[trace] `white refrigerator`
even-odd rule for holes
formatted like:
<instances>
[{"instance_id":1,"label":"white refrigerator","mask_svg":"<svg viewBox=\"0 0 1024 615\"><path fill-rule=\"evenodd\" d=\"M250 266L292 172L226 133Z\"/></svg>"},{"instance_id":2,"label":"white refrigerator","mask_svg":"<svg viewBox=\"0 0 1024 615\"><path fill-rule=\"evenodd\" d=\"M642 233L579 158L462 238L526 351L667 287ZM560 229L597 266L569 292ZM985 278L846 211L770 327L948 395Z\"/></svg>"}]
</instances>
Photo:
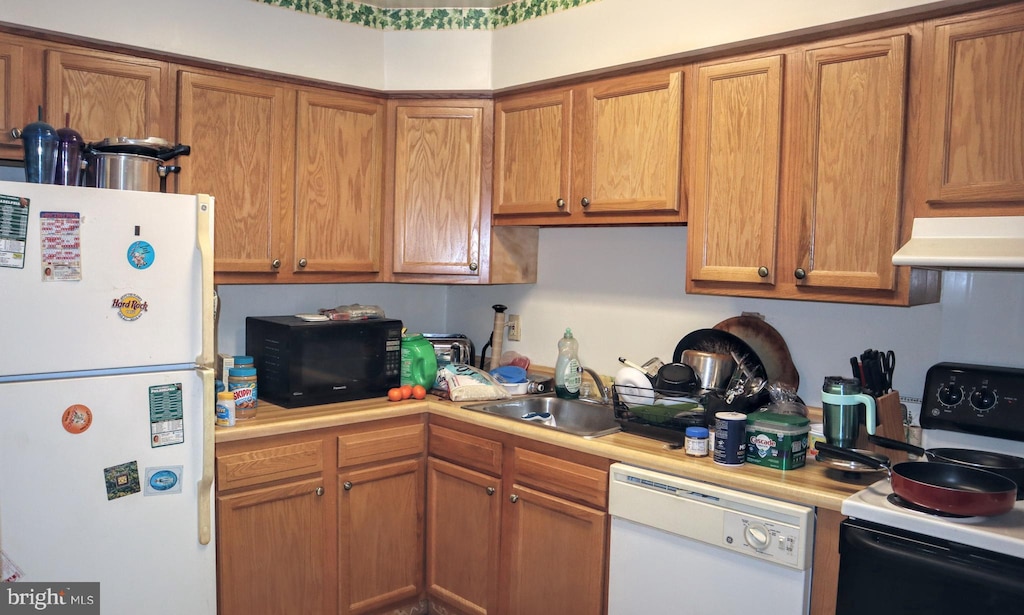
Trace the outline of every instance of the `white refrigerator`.
<instances>
[{"instance_id":1,"label":"white refrigerator","mask_svg":"<svg viewBox=\"0 0 1024 615\"><path fill-rule=\"evenodd\" d=\"M215 615L216 611L216 567L212 509L214 404L213 355L213 201L212 197L0 182L0 561L0 612L76 595L82 605L97 601L101 614Z\"/></svg>"}]
</instances>

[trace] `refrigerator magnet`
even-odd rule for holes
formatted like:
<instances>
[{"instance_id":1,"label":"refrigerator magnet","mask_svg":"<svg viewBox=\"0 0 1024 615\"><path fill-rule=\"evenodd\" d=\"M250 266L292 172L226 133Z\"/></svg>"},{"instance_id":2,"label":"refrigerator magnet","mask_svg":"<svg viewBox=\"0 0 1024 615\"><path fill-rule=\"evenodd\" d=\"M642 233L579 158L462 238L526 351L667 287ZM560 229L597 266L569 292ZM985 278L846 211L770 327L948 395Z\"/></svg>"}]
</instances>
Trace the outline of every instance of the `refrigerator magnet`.
<instances>
[{"instance_id":1,"label":"refrigerator magnet","mask_svg":"<svg viewBox=\"0 0 1024 615\"><path fill-rule=\"evenodd\" d=\"M155 258L155 251L152 245L145 241L134 241L129 247L127 254L127 259L130 265L135 269L142 270L146 269L152 265Z\"/></svg>"},{"instance_id":2,"label":"refrigerator magnet","mask_svg":"<svg viewBox=\"0 0 1024 615\"><path fill-rule=\"evenodd\" d=\"M80 281L82 277L81 224L81 216L79 212L40 212L40 253L43 277L43 281Z\"/></svg>"},{"instance_id":3,"label":"refrigerator magnet","mask_svg":"<svg viewBox=\"0 0 1024 615\"><path fill-rule=\"evenodd\" d=\"M108 500L112 500L137 493L141 490L137 461L132 461L103 469Z\"/></svg>"},{"instance_id":4,"label":"refrigerator magnet","mask_svg":"<svg viewBox=\"0 0 1024 615\"><path fill-rule=\"evenodd\" d=\"M93 414L90 408L84 405L78 404L73 404L66 409L62 416L62 424L65 430L69 433L77 435L87 430L91 426L93 419Z\"/></svg>"},{"instance_id":5,"label":"refrigerator magnet","mask_svg":"<svg viewBox=\"0 0 1024 615\"><path fill-rule=\"evenodd\" d=\"M145 473L144 496L179 494L182 492L182 483L181 478L183 470L183 466L167 466L146 468Z\"/></svg>"},{"instance_id":6,"label":"refrigerator magnet","mask_svg":"<svg viewBox=\"0 0 1024 615\"><path fill-rule=\"evenodd\" d=\"M0 267L24 269L29 215L29 198L10 195L0 195Z\"/></svg>"},{"instance_id":7,"label":"refrigerator magnet","mask_svg":"<svg viewBox=\"0 0 1024 615\"><path fill-rule=\"evenodd\" d=\"M139 319L144 312L148 311L148 302L142 300L139 295L133 293L123 294L120 298L113 298L111 307L118 310L118 314L123 320L131 322Z\"/></svg>"},{"instance_id":8,"label":"refrigerator magnet","mask_svg":"<svg viewBox=\"0 0 1024 615\"><path fill-rule=\"evenodd\" d=\"M154 448L184 443L184 429L182 391L181 383L158 385L149 387L149 404L151 432L151 447Z\"/></svg>"}]
</instances>

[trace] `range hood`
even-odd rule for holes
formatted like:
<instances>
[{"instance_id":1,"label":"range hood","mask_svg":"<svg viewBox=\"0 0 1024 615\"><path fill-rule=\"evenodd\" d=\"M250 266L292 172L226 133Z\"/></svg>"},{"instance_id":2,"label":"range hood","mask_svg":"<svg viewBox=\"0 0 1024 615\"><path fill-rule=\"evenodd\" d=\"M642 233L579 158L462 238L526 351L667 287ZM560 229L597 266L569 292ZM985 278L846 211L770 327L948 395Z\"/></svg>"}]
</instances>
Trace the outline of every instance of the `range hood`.
<instances>
[{"instance_id":1,"label":"range hood","mask_svg":"<svg viewBox=\"0 0 1024 615\"><path fill-rule=\"evenodd\" d=\"M994 217L968 217L918 218L914 220L911 238L892 258L893 264L938 269L1013 269L1024 270L1024 216L998 216Z\"/></svg>"}]
</instances>

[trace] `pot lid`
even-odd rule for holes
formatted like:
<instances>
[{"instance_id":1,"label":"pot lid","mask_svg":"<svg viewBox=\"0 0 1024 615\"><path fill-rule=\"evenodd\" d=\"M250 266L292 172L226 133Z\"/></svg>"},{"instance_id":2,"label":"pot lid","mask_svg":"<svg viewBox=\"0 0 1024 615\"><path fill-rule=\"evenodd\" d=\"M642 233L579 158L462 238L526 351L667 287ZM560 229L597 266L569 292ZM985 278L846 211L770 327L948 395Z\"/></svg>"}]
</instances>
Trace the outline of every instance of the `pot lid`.
<instances>
[{"instance_id":1,"label":"pot lid","mask_svg":"<svg viewBox=\"0 0 1024 615\"><path fill-rule=\"evenodd\" d=\"M153 155L173 148L172 144L166 140L156 137L149 137L142 139L134 139L126 137L109 137L98 142L91 143L90 147L95 150L112 153L123 153L147 155Z\"/></svg>"}]
</instances>

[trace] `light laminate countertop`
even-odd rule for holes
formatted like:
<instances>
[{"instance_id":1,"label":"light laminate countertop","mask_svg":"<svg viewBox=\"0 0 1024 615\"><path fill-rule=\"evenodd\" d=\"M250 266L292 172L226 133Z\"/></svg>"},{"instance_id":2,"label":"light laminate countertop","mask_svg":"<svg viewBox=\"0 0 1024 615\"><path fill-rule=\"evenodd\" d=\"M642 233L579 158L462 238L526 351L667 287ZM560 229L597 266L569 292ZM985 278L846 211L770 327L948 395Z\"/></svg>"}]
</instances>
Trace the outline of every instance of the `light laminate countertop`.
<instances>
[{"instance_id":1,"label":"light laminate countertop","mask_svg":"<svg viewBox=\"0 0 1024 615\"><path fill-rule=\"evenodd\" d=\"M782 471L750 464L734 467L714 463L711 457L696 458L688 456L681 450L670 450L664 442L624 432L588 439L524 421L518 421L461 408L462 403L452 402L428 395L427 399L390 402L384 397L350 402L286 409L260 400L256 418L238 422L235 427L216 427L216 443L236 441L426 413L445 417L530 439L667 473L788 501L839 511L844 498L885 477L884 473L868 473L856 478L846 478L809 457L803 468Z\"/></svg>"}]
</instances>

